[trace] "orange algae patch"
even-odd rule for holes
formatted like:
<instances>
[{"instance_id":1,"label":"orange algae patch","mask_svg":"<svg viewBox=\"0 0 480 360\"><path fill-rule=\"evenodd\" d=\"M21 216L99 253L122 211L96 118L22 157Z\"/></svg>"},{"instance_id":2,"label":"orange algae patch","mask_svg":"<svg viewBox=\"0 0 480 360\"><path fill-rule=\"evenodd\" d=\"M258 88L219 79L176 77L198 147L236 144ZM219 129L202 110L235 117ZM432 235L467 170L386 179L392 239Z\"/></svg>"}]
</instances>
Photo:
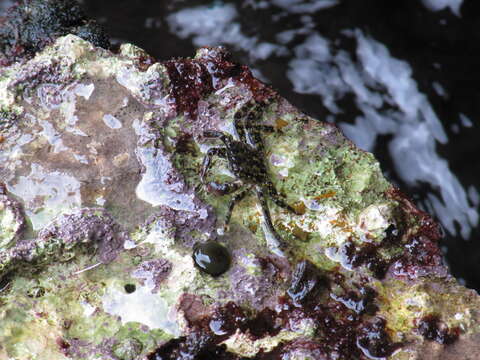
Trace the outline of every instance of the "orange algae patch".
<instances>
[{"instance_id":1,"label":"orange algae patch","mask_svg":"<svg viewBox=\"0 0 480 360\"><path fill-rule=\"evenodd\" d=\"M286 121L280 118L277 118L275 122L275 128L278 130L280 130L290 124Z\"/></svg>"},{"instance_id":2,"label":"orange algae patch","mask_svg":"<svg viewBox=\"0 0 480 360\"><path fill-rule=\"evenodd\" d=\"M331 190L315 197L314 198L316 201L320 200L333 197L336 195L336 191Z\"/></svg>"},{"instance_id":3,"label":"orange algae patch","mask_svg":"<svg viewBox=\"0 0 480 360\"><path fill-rule=\"evenodd\" d=\"M341 231L350 233L353 231L346 221L342 220L331 220L330 223L334 226L340 228Z\"/></svg>"}]
</instances>

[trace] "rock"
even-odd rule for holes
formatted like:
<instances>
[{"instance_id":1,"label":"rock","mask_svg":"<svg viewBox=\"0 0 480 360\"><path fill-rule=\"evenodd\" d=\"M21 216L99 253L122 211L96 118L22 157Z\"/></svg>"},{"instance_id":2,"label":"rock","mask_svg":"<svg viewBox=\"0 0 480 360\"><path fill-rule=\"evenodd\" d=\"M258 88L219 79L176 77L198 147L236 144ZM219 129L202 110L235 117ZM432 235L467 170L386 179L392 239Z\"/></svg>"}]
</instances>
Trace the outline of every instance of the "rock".
<instances>
[{"instance_id":1,"label":"rock","mask_svg":"<svg viewBox=\"0 0 480 360\"><path fill-rule=\"evenodd\" d=\"M119 359L124 360L135 360L141 352L143 346L141 342L134 338L126 339L122 342L114 346L113 350L113 354Z\"/></svg>"},{"instance_id":2,"label":"rock","mask_svg":"<svg viewBox=\"0 0 480 360\"><path fill-rule=\"evenodd\" d=\"M105 48L110 48L110 42L103 29L94 21L88 20L83 10L77 1L73 0L20 0L10 8L6 17L0 17L0 62L2 66L10 64L15 61L23 61L32 57L47 45L52 43L57 37L71 33L76 35L98 46Z\"/></svg>"},{"instance_id":3,"label":"rock","mask_svg":"<svg viewBox=\"0 0 480 360\"><path fill-rule=\"evenodd\" d=\"M16 239L17 241L25 227L25 219L21 210L21 205L13 199L9 198L6 194L6 190L4 186L0 184L0 247L3 249L7 249Z\"/></svg>"},{"instance_id":4,"label":"rock","mask_svg":"<svg viewBox=\"0 0 480 360\"><path fill-rule=\"evenodd\" d=\"M0 70L1 139L0 144L0 218L2 229L0 240L0 359L159 359L308 359L458 359L460 354L478 359L480 330L478 317L480 302L477 293L460 286L443 265L438 244L441 237L437 225L385 180L373 156L356 148L334 125L308 117L252 76L248 68L234 63L223 48L201 48L194 58L157 63L134 45L122 45L117 55L72 35L60 38L27 61L15 63ZM214 241L225 247L231 256L230 269L215 278L197 268L192 257L195 245ZM227 225L226 220L231 206L229 190L241 191ZM246 137L244 143L234 141L237 135Z\"/></svg>"}]
</instances>

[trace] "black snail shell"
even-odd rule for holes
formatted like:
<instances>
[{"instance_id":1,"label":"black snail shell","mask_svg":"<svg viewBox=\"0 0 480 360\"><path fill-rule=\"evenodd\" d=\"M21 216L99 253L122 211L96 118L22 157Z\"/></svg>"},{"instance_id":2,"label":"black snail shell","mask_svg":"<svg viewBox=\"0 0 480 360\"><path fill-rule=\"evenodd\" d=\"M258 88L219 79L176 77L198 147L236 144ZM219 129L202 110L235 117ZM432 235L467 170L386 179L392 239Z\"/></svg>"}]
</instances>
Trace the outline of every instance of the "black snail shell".
<instances>
[{"instance_id":1,"label":"black snail shell","mask_svg":"<svg viewBox=\"0 0 480 360\"><path fill-rule=\"evenodd\" d=\"M220 275L227 271L230 265L230 255L228 251L224 246L219 243L215 241L208 241L204 243L197 243L194 247L193 258L195 265L203 271L215 277Z\"/></svg>"}]
</instances>

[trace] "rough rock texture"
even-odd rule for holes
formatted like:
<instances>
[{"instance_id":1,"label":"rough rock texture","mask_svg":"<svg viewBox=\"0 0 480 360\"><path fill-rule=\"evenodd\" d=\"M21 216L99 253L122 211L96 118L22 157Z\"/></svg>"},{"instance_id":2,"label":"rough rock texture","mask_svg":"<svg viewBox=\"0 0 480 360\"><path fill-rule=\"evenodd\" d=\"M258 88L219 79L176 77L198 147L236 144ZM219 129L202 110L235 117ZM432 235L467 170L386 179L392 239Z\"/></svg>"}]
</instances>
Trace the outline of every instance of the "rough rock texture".
<instances>
[{"instance_id":1,"label":"rough rock texture","mask_svg":"<svg viewBox=\"0 0 480 360\"><path fill-rule=\"evenodd\" d=\"M246 67L231 62L223 49L201 48L194 58L155 63L143 51L131 45L123 45L117 55L71 35L59 39L30 60L0 69L0 180L3 184L0 193L0 359L349 359L477 359L480 352L479 299L476 293L459 286L442 263L438 243L441 236L435 223L385 180L373 156L356 148L334 125L307 117L254 77ZM237 114L246 113L253 133L250 142L263 139L263 155L271 184L295 211L289 211L268 200L275 234L266 226L258 198L252 190L235 206L229 227L223 227L231 195L222 195L218 184L234 180L227 160L213 156L211 169L201 183L202 162L208 150L222 142L205 136L204 131L219 131L237 136L234 125ZM231 267L225 274L214 278L198 269L192 259L193 244L214 239L225 245L232 257ZM245 155L237 165L248 169L251 159ZM287 245L279 249L278 237Z\"/></svg>"},{"instance_id":2,"label":"rough rock texture","mask_svg":"<svg viewBox=\"0 0 480 360\"><path fill-rule=\"evenodd\" d=\"M59 36L70 34L74 34L103 48L110 48L110 42L102 28L94 21L88 20L83 10L77 1L73 0L19 0L15 5L11 7L5 17L0 17L0 65L4 66L17 61L23 61L30 58L37 52L43 49L46 45L50 44Z\"/></svg>"}]
</instances>

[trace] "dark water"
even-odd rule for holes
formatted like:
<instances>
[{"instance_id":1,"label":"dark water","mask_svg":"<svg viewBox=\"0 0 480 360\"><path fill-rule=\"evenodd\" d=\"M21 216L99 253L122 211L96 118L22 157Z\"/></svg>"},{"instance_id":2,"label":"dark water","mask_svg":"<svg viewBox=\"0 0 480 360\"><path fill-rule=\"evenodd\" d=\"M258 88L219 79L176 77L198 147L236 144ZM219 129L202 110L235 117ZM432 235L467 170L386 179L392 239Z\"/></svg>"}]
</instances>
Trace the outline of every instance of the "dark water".
<instances>
[{"instance_id":1,"label":"dark water","mask_svg":"<svg viewBox=\"0 0 480 360\"><path fill-rule=\"evenodd\" d=\"M480 7L477 0L408 0L396 1L374 0L247 0L243 1L145 0L82 0L87 12L105 26L115 43L131 42L145 49L159 60L193 55L196 47L207 45L225 45L233 52L237 60L250 65L259 78L269 83L291 102L311 116L337 123L348 136L364 149L373 152L380 161L386 176L414 199L418 206L432 214L443 225L446 235L442 248L454 275L471 288L480 289L480 242L479 235L480 173L480 127L477 120L480 113L480 71L476 68L480 62ZM0 0L0 8L8 1Z\"/></svg>"}]
</instances>

